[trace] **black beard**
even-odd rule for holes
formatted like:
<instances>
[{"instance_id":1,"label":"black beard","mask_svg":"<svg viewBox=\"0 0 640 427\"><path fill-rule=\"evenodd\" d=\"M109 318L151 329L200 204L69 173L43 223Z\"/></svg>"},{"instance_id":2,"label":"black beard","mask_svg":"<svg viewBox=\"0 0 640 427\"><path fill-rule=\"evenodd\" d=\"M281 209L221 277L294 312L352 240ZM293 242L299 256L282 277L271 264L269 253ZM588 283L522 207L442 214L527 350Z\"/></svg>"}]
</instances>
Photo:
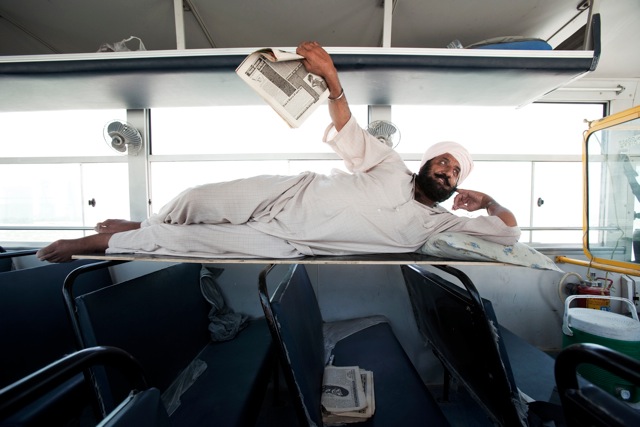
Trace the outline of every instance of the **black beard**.
<instances>
[{"instance_id":1,"label":"black beard","mask_svg":"<svg viewBox=\"0 0 640 427\"><path fill-rule=\"evenodd\" d=\"M438 203L442 202L448 199L457 191L455 186L450 189L443 187L442 183L436 179L431 177L431 168L430 161L425 164L416 177L416 183L426 197L435 202ZM448 183L448 179L445 175L444 177Z\"/></svg>"}]
</instances>

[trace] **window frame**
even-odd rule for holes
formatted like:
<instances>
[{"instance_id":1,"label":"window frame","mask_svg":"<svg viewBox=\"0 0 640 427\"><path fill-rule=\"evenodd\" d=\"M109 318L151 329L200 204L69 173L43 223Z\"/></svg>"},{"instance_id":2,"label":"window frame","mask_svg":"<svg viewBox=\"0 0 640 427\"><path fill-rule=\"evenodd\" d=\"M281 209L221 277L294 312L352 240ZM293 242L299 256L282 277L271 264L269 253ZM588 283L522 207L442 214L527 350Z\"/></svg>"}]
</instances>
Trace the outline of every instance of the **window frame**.
<instances>
[{"instance_id":1,"label":"window frame","mask_svg":"<svg viewBox=\"0 0 640 427\"><path fill-rule=\"evenodd\" d=\"M0 163L22 163L26 164L71 163L87 164L96 163L127 163L129 170L129 200L131 219L142 220L149 215L153 201L150 196L153 185L151 173L154 164L169 162L183 162L250 161L255 160L297 162L310 161L338 161L339 157L334 153L307 152L249 153L190 154L186 155L172 154L152 154L151 123L153 109L126 110L127 121L135 125L143 133L144 148L138 156L123 156L115 154L110 156L47 157L17 158L1 158ZM572 155L521 155L481 154L474 157L476 162L518 162L532 164L534 170L536 162L582 162L581 157ZM578 247L581 242L566 242L566 244L548 244L532 241L532 235L539 230L574 230L578 227L561 227L557 228L521 226L523 233L527 238L520 241L531 244L538 248L553 247ZM407 163L415 165L421 160L422 152L404 152L400 155ZM368 106L378 112L390 116L394 106ZM604 116L609 108L609 103L599 100L589 100L582 103L602 105ZM91 226L73 228L91 232ZM535 171L532 171L532 184L535 177ZM370 115L369 120L377 118ZM0 230L8 228L0 226ZM572 104L580 101L571 101Z\"/></svg>"}]
</instances>

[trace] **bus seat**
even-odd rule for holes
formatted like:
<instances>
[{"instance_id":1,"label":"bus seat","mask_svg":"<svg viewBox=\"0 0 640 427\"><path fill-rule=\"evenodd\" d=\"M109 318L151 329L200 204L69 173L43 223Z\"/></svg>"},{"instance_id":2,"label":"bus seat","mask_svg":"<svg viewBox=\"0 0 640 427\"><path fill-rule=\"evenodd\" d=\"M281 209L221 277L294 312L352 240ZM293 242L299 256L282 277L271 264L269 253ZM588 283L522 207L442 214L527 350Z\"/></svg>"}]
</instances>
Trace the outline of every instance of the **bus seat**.
<instances>
[{"instance_id":1,"label":"bus seat","mask_svg":"<svg viewBox=\"0 0 640 427\"><path fill-rule=\"evenodd\" d=\"M11 271L13 266L11 253L7 253L7 252L1 245L0 248L0 273L8 271Z\"/></svg>"},{"instance_id":2,"label":"bus seat","mask_svg":"<svg viewBox=\"0 0 640 427\"><path fill-rule=\"evenodd\" d=\"M78 349L63 299L62 288L65 277L74 269L80 266L87 265L92 261L74 261L69 263L57 264L47 264L36 267L0 272L0 353L0 389ZM86 388L83 377L79 375L51 391L49 396L30 406L22 416L23 420L48 414L49 419L67 419L65 414L55 414L56 397L63 400L68 399L88 402ZM88 275L78 284L79 292L87 292L111 284L111 276L106 270Z\"/></svg>"},{"instance_id":3,"label":"bus seat","mask_svg":"<svg viewBox=\"0 0 640 427\"><path fill-rule=\"evenodd\" d=\"M445 369L444 400L448 400L448 388L451 375L457 379L497 425L506 426L518 426L539 425L545 422L563 423L562 411L557 398L553 371L555 362L553 358L526 342L498 323L491 302L481 297L471 280L459 270L448 266L437 266L458 278L464 287L459 286L416 265L401 266L419 331Z\"/></svg>"},{"instance_id":4,"label":"bus seat","mask_svg":"<svg viewBox=\"0 0 640 427\"><path fill-rule=\"evenodd\" d=\"M301 426L322 426L321 399L322 380L326 359L322 317L315 294L304 265L293 265L270 298L267 285L267 274L272 270L268 267L260 274L259 285L260 299L278 352L285 379ZM374 416L358 424L364 426L388 426L401 424L406 427L416 425L449 425L439 406L428 390L395 336L388 322L382 322L358 331L336 342L333 351L333 363L337 366L358 366L373 372L375 401L375 411Z\"/></svg>"},{"instance_id":5,"label":"bus seat","mask_svg":"<svg viewBox=\"0 0 640 427\"><path fill-rule=\"evenodd\" d=\"M138 362L127 353L120 349L109 347L94 347L75 352L60 359L0 390L0 425L14 426L23 425L65 425L49 418L43 417L24 424L20 418L23 409L48 396L50 392L71 379L83 374L86 369L95 365L112 365L126 376L130 391L126 398L106 417L99 422L99 426L122 427L169 427L169 417L160 400L160 395L157 389L148 387ZM62 412L71 412L73 407L78 406L78 401L71 400L58 409ZM90 421L85 417L82 425L95 425L100 420L94 419ZM81 405L77 410L82 411Z\"/></svg>"},{"instance_id":6,"label":"bus seat","mask_svg":"<svg viewBox=\"0 0 640 427\"><path fill-rule=\"evenodd\" d=\"M566 421L568 427L579 427L587 425L597 427L620 427L640 425L640 413L638 409L615 397L606 391L593 384L580 384L577 370L579 365L588 364L596 366L636 385L640 385L640 361L617 351L598 344L582 343L569 346L562 350L556 358L555 371L555 376Z\"/></svg>"},{"instance_id":7,"label":"bus seat","mask_svg":"<svg viewBox=\"0 0 640 427\"><path fill-rule=\"evenodd\" d=\"M234 338L227 341L213 342L208 329L210 306L201 293L200 284L201 264L181 263L74 298L70 309L76 316L81 341L84 346L108 345L124 349L140 361L150 385L161 391L173 425L185 426L200 425L206 421L222 426L250 425L255 422L273 370L270 335L264 319L255 319ZM127 390L113 374L105 369L96 369L95 374L101 388L105 407L111 410ZM177 400L167 398L174 383L184 372L197 373L197 377L177 395Z\"/></svg>"},{"instance_id":8,"label":"bus seat","mask_svg":"<svg viewBox=\"0 0 640 427\"><path fill-rule=\"evenodd\" d=\"M0 366L12 366L11 370L0 369L0 386L6 385L77 349L74 336L63 299L62 289L65 278L71 271L80 266L89 264L96 261L77 260L68 263L52 264L0 273L0 346L4 349L0 354ZM107 270L93 272L82 278L78 284L78 292L88 292L112 284L111 277Z\"/></svg>"}]
</instances>

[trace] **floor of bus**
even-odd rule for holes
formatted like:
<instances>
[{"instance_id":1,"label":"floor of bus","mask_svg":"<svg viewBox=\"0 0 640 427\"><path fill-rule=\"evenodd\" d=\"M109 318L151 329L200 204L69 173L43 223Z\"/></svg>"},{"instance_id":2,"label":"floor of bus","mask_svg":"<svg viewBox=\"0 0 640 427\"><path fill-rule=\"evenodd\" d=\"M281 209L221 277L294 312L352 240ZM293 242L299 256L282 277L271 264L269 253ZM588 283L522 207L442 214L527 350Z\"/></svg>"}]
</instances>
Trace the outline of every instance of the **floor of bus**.
<instances>
[{"instance_id":1,"label":"floor of bus","mask_svg":"<svg viewBox=\"0 0 640 427\"><path fill-rule=\"evenodd\" d=\"M430 391L439 403L442 410L452 427L495 427L494 423L489 419L485 413L462 387L452 384L449 393L449 398L447 402L442 402L442 385L429 386ZM295 411L289 398L288 391L282 378L277 394L274 391L273 382L270 384L256 427L285 427L298 425L295 415Z\"/></svg>"}]
</instances>

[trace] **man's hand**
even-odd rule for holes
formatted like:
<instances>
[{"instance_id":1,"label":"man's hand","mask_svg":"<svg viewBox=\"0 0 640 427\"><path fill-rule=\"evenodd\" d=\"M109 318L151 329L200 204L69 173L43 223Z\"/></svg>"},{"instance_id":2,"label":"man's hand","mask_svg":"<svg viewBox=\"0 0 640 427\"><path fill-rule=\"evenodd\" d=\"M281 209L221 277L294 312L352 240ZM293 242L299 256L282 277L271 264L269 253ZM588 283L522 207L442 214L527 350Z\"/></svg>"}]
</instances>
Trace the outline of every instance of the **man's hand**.
<instances>
[{"instance_id":1,"label":"man's hand","mask_svg":"<svg viewBox=\"0 0 640 427\"><path fill-rule=\"evenodd\" d=\"M330 91L330 97L336 98L340 95L342 88L339 81L337 72L332 59L325 49L317 42L303 42L296 48L296 53L304 57L302 62L307 71L324 78Z\"/></svg>"},{"instance_id":2,"label":"man's hand","mask_svg":"<svg viewBox=\"0 0 640 427\"><path fill-rule=\"evenodd\" d=\"M315 42L302 42L296 50L296 53L304 57L302 62L307 71L323 78L327 84L330 93L329 98L329 112L335 129L339 131L344 127L351 117L351 113L341 84L335 66L331 57L319 43Z\"/></svg>"},{"instance_id":3,"label":"man's hand","mask_svg":"<svg viewBox=\"0 0 640 427\"><path fill-rule=\"evenodd\" d=\"M472 212L477 210L486 208L486 205L494 200L487 195L483 193L476 191L460 189L457 189L457 194L454 199L452 208L453 210L462 209Z\"/></svg>"},{"instance_id":4,"label":"man's hand","mask_svg":"<svg viewBox=\"0 0 640 427\"><path fill-rule=\"evenodd\" d=\"M488 214L491 216L497 216L508 226L517 226L517 222L515 217L511 211L501 205L488 195L477 191L461 189L457 189L457 194L454 199L452 208L453 210L462 209L472 212L481 209L486 209Z\"/></svg>"}]
</instances>

